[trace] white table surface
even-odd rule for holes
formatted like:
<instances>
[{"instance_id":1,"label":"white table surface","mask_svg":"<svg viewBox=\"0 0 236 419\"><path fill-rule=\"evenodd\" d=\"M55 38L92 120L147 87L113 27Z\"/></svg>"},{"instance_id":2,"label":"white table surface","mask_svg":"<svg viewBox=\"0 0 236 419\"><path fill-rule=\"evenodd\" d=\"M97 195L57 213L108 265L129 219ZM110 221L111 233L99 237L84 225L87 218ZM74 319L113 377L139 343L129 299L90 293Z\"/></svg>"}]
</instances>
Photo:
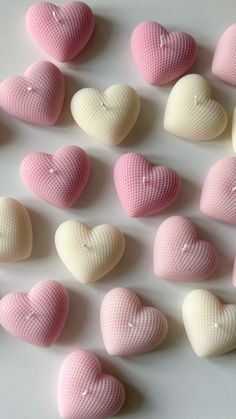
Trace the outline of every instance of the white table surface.
<instances>
[{"instance_id":1,"label":"white table surface","mask_svg":"<svg viewBox=\"0 0 236 419\"><path fill-rule=\"evenodd\" d=\"M145 19L157 20L169 29L183 30L192 34L199 45L199 57L191 72L200 72L211 81L215 98L219 99L231 116L236 100L236 90L213 78L210 69L213 51L219 37L235 18L235 0L179 0L175 2L168 0L126 0L89 0L96 16L96 30L93 38L85 50L74 63L59 65L65 75L67 88L65 108L58 123L52 128L40 128L17 121L0 110L0 194L17 198L28 208L33 223L34 241L32 257L23 262L0 265L0 296L13 291L27 291L40 280L46 278L58 279L69 289L71 300L70 318L58 343L49 349L41 349L18 341L0 328L0 418L5 419L58 419L56 393L58 372L63 359L72 351L78 348L91 349L101 357L105 371L113 373L124 383L127 393L126 403L120 414L121 418L152 419L235 419L235 390L236 354L232 353L213 359L198 359L192 351L185 334L181 318L181 305L184 297L192 288L203 287L213 291L227 302L236 302L236 292L231 283L232 264L236 251L236 239L235 228L206 218L199 212L199 198L202 184L208 170L216 160L233 154L230 138L230 127L219 139L206 143L185 142L164 132L162 123L165 105L171 86L156 88L147 85L138 74L130 53L129 37L136 24ZM169 320L169 332L165 343L154 352L126 359L109 357L105 352L99 327L99 307L105 292L116 286L130 287L138 292L144 301L163 310ZM202 237L214 243L220 253L220 263L217 272L209 279L200 284L181 285L161 281L155 278L152 269L152 248L156 229L166 217L175 214L187 215L196 223ZM120 263L106 278L92 286L83 286L74 280L58 258L54 245L54 233L59 224L71 218L78 219L94 225L105 222L116 225L126 233L126 252ZM92 158L92 176L82 197L72 209L62 210L48 205L26 190L19 176L19 165L25 155L33 151L53 152L64 144L75 144L84 148ZM129 151L138 151L156 162L171 165L182 177L182 194L175 204L161 214L141 219L130 219L122 210L113 186L113 166L118 157ZM127 138L116 148L106 148L87 136L73 121L69 111L69 102L73 93L80 88L87 87L105 88L114 83L129 83L141 94L141 114L135 127ZM32 0L1 1L0 28L0 79L23 72L34 61L50 58L31 41L24 27L24 16Z\"/></svg>"}]
</instances>

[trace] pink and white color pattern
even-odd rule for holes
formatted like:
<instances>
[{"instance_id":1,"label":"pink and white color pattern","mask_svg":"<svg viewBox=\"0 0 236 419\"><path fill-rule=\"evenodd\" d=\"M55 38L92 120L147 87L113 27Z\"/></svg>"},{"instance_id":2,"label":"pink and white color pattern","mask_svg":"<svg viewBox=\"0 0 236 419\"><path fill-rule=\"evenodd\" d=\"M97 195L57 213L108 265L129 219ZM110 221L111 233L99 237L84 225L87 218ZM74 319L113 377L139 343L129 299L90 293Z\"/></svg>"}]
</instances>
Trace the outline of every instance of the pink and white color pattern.
<instances>
[{"instance_id":1,"label":"pink and white color pattern","mask_svg":"<svg viewBox=\"0 0 236 419\"><path fill-rule=\"evenodd\" d=\"M49 126L55 124L61 112L63 106L65 93L65 87L64 78L60 70L53 63L46 61L41 61L31 65L27 70L23 76L17 76L5 79L0 84L0 105L6 112L19 119L32 124Z\"/></svg>"},{"instance_id":2,"label":"pink and white color pattern","mask_svg":"<svg viewBox=\"0 0 236 419\"><path fill-rule=\"evenodd\" d=\"M138 297L133 291L125 288L115 288L107 293L102 302L100 314L101 329L104 343L106 349L109 354L115 356L128 356L135 355L153 350L165 339L168 329L168 324L165 315L154 307L143 306Z\"/></svg>"},{"instance_id":3,"label":"pink and white color pattern","mask_svg":"<svg viewBox=\"0 0 236 419\"><path fill-rule=\"evenodd\" d=\"M49 154L40 152L27 155L23 160L20 167L20 172L23 182L37 195L48 203L61 208L67 208L72 206L75 201L79 198L87 183L90 173L90 161L85 151L77 146L69 145L60 148L55 154Z\"/></svg>"},{"instance_id":4,"label":"pink and white color pattern","mask_svg":"<svg viewBox=\"0 0 236 419\"><path fill-rule=\"evenodd\" d=\"M26 27L33 40L47 53L55 59L61 62L65 62L71 60L80 53L87 43L92 35L94 28L94 18L93 13L87 4L79 1L73 1L69 3L61 6L58 6L48 2L44 2L33 4L29 9L26 16Z\"/></svg>"},{"instance_id":5,"label":"pink and white color pattern","mask_svg":"<svg viewBox=\"0 0 236 419\"><path fill-rule=\"evenodd\" d=\"M231 224L236 224L236 157L227 157L218 161L212 166L207 175L202 190L200 204L201 211L208 216L223 222Z\"/></svg>"},{"instance_id":6,"label":"pink and white color pattern","mask_svg":"<svg viewBox=\"0 0 236 419\"><path fill-rule=\"evenodd\" d=\"M181 216L173 216L166 219L159 227L155 238L153 258L154 272L158 278L176 282L197 281L203 280L212 274L215 270L218 264L218 255L214 247L207 242L203 241L198 238L196 229L193 223L189 220Z\"/></svg>"},{"instance_id":7,"label":"pink and white color pattern","mask_svg":"<svg viewBox=\"0 0 236 419\"><path fill-rule=\"evenodd\" d=\"M30 344L45 347L49 347L58 339L64 327L68 315L69 307L69 296L65 288L59 282L52 280L47 280L39 283L28 293L17 292L6 295L0 301L0 324L5 330L15 337Z\"/></svg>"},{"instance_id":8,"label":"pink and white color pattern","mask_svg":"<svg viewBox=\"0 0 236 419\"><path fill-rule=\"evenodd\" d=\"M115 415L123 406L125 399L125 392L123 386L119 380L110 375L103 373L100 361L94 354L86 350L79 350L70 354L64 361L60 371L58 385L58 404L60 416L65 419L104 419Z\"/></svg>"},{"instance_id":9,"label":"pink and white color pattern","mask_svg":"<svg viewBox=\"0 0 236 419\"><path fill-rule=\"evenodd\" d=\"M142 75L147 82L152 85L161 85L166 84L178 78L188 71L192 66L197 56L197 46L194 39L189 34L182 32L169 32L157 22L151 21L144 21L136 26L131 36L131 49L134 59L139 70Z\"/></svg>"},{"instance_id":10,"label":"pink and white color pattern","mask_svg":"<svg viewBox=\"0 0 236 419\"><path fill-rule=\"evenodd\" d=\"M137 153L132 152L123 155L116 162L114 170L114 181L117 193L124 209L130 216L135 217L147 216L161 211L171 205L177 198L180 192L181 182L177 172L166 166L155 166L151 163L143 156Z\"/></svg>"}]
</instances>

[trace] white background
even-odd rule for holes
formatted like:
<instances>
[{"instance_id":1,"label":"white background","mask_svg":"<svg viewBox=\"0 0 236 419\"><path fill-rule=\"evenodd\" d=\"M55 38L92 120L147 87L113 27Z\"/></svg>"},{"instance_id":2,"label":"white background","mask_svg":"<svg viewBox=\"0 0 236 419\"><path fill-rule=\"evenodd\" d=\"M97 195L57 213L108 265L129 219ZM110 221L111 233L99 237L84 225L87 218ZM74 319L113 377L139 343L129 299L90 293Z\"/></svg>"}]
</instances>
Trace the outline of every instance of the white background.
<instances>
[{"instance_id":1,"label":"white background","mask_svg":"<svg viewBox=\"0 0 236 419\"><path fill-rule=\"evenodd\" d=\"M188 342L181 321L181 305L185 294L200 284L180 285L157 280L152 271L152 249L156 229L167 216L178 214L189 216L197 225L201 237L213 242L220 253L220 263L217 273L199 285L216 292L225 302L236 302L236 293L231 283L232 264L236 251L236 228L206 218L199 211L199 198L202 184L208 170L216 160L233 154L230 138L230 124L224 135L218 139L207 143L186 142L168 135L162 128L164 108L171 86L156 88L147 85L138 74L130 53L129 40L132 29L141 21L147 19L157 20L171 30L183 30L192 34L199 45L199 56L192 70L206 76L212 83L214 96L224 105L231 116L236 100L236 90L213 78L209 70L214 49L220 35L235 20L235 0L179 0L175 2L166 0L109 0L89 0L97 19L95 33L87 48L74 63L59 65L65 75L67 88L65 108L56 126L49 128L31 126L11 118L0 110L0 194L17 198L28 208L33 223L34 241L32 257L20 263L2 264L0 268L0 296L13 291L26 291L43 278L59 279L69 289L71 300L70 318L58 343L49 349L41 349L18 341L0 328L0 418L5 419L58 419L56 393L58 372L64 357L77 348L91 349L101 357L105 371L115 374L124 384L127 392L127 401L120 414L121 418L172 419L235 419L235 390L236 354L232 353L213 359L197 359ZM129 287L137 291L144 301L161 309L168 316L169 332L166 341L155 352L126 359L109 357L104 350L99 323L99 307L105 292L116 286ZM119 264L105 279L92 286L81 286L69 273L58 258L54 245L54 233L59 224L71 218L79 219L93 225L105 222L116 225L126 233L126 252ZM78 203L69 210L57 209L43 202L26 189L19 178L19 165L24 156L33 151L53 152L64 144L75 144L85 148L92 160L92 176L86 189ZM141 219L132 219L124 214L115 192L113 182L113 166L118 157L129 151L141 152L155 162L170 165L182 176L182 193L177 202L161 214ZM73 122L69 109L69 102L74 92L83 87L105 88L116 83L127 83L136 88L141 97L141 114L135 127L127 138L117 148L109 149L90 138ZM1 1L0 28L0 79L23 72L33 62L50 58L31 41L25 29L24 18L32 0Z\"/></svg>"}]
</instances>

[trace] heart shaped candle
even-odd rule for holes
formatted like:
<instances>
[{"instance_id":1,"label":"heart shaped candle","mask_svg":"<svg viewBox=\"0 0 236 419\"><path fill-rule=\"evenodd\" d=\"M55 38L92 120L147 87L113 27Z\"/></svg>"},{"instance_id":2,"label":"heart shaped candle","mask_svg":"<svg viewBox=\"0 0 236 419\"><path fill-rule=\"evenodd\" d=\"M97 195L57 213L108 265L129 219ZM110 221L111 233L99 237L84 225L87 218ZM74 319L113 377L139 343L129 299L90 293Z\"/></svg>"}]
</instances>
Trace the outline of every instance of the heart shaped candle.
<instances>
[{"instance_id":1,"label":"heart shaped candle","mask_svg":"<svg viewBox=\"0 0 236 419\"><path fill-rule=\"evenodd\" d=\"M215 295L206 290L198 289L200 290L194 290L185 297L182 308L183 320L186 332L193 349L197 356L202 357L217 356L230 351L236 348L236 305L232 304L223 305Z\"/></svg>"},{"instance_id":2,"label":"heart shaped candle","mask_svg":"<svg viewBox=\"0 0 236 419\"><path fill-rule=\"evenodd\" d=\"M222 105L216 101L211 96L211 88L207 80L199 74L189 74L180 79L174 86L172 89L167 102L164 118L164 126L165 130L178 137L190 140L210 140L216 138L225 130L228 119L226 112Z\"/></svg>"},{"instance_id":3,"label":"heart shaped candle","mask_svg":"<svg viewBox=\"0 0 236 419\"><path fill-rule=\"evenodd\" d=\"M131 48L134 59L140 72L146 81L152 85L162 85L170 82L176 79L185 73L190 69L197 57L197 46L194 39L189 34L182 32L169 32L162 26L158 23L153 21L144 21L136 26L132 33L131 40Z\"/></svg>"},{"instance_id":4,"label":"heart shaped candle","mask_svg":"<svg viewBox=\"0 0 236 419\"><path fill-rule=\"evenodd\" d=\"M232 120L232 144L234 152L236 153L236 106L234 109Z\"/></svg>"},{"instance_id":5,"label":"heart shaped candle","mask_svg":"<svg viewBox=\"0 0 236 419\"><path fill-rule=\"evenodd\" d=\"M0 238L1 236L0 245L0 262L19 261L28 258L31 254L33 242L33 237L31 221L28 213L24 206L18 201L12 198L4 197L0 197Z\"/></svg>"},{"instance_id":6,"label":"heart shaped candle","mask_svg":"<svg viewBox=\"0 0 236 419\"><path fill-rule=\"evenodd\" d=\"M201 211L208 216L230 224L236 224L236 157L228 157L218 161L212 166L207 175L202 190L200 204Z\"/></svg>"},{"instance_id":7,"label":"heart shaped candle","mask_svg":"<svg viewBox=\"0 0 236 419\"><path fill-rule=\"evenodd\" d=\"M73 204L79 197L85 187L89 177L90 171L90 161L85 151L79 147L71 145L68 145L60 148L55 154L39 153L31 153L25 157L21 164L20 171L23 182L36 194L47 202L58 207L67 208L73 205Z\"/></svg>"},{"instance_id":8,"label":"heart shaped candle","mask_svg":"<svg viewBox=\"0 0 236 419\"><path fill-rule=\"evenodd\" d=\"M39 282L29 293L16 293L8 294L0 300L0 322L1 326L14 336L19 339L34 345L45 347L51 346L59 337L63 329L67 318L69 307L69 297L67 291L59 282L51 280Z\"/></svg>"},{"instance_id":9,"label":"heart shaped candle","mask_svg":"<svg viewBox=\"0 0 236 419\"><path fill-rule=\"evenodd\" d=\"M221 37L216 48L213 59L212 66L212 72L215 76L223 81L232 85L236 85L236 59L235 55L236 41L236 23L235 23L228 27Z\"/></svg>"},{"instance_id":10,"label":"heart shaped candle","mask_svg":"<svg viewBox=\"0 0 236 419\"><path fill-rule=\"evenodd\" d=\"M91 228L91 227L79 221L70 220L61 224L58 228L55 235L55 243L57 251L61 259L71 273L76 278L82 283L87 283L96 281L106 275L119 261L124 253L125 245L125 239L123 233L113 226L105 224Z\"/></svg>"},{"instance_id":11,"label":"heart shaped candle","mask_svg":"<svg viewBox=\"0 0 236 419\"><path fill-rule=\"evenodd\" d=\"M155 275L160 278L171 281L199 281L204 279L211 275L215 270L218 264L218 255L214 247L210 244L198 238L196 229L193 223L186 218L179 216L173 216L166 219L158 228L155 240L153 257L154 269Z\"/></svg>"},{"instance_id":12,"label":"heart shaped candle","mask_svg":"<svg viewBox=\"0 0 236 419\"><path fill-rule=\"evenodd\" d=\"M57 60L63 62L71 60L80 53L87 43L92 35L94 28L94 18L92 10L90 9L88 5L80 1L72 1L67 4L60 6L47 2L44 2L33 4L29 9L26 16L26 26L29 33L35 42L47 53Z\"/></svg>"},{"instance_id":13,"label":"heart shaped candle","mask_svg":"<svg viewBox=\"0 0 236 419\"><path fill-rule=\"evenodd\" d=\"M65 419L104 419L115 415L123 406L125 399L125 391L123 386L119 380L110 375L103 373L100 361L94 354L86 350L79 350L72 353L66 358L61 366L58 383L58 404L60 416Z\"/></svg>"},{"instance_id":14,"label":"heart shaped candle","mask_svg":"<svg viewBox=\"0 0 236 419\"><path fill-rule=\"evenodd\" d=\"M5 79L0 84L0 105L6 112L19 119L32 124L49 126L55 124L61 112L63 106L65 91L65 87L64 78L61 72L53 63L46 61L40 61L40 62L32 64L27 70L23 76L18 76Z\"/></svg>"},{"instance_id":15,"label":"heart shaped candle","mask_svg":"<svg viewBox=\"0 0 236 419\"><path fill-rule=\"evenodd\" d=\"M103 92L95 89L89 88L79 90L73 97L71 103L71 110L73 117L76 122L87 134L105 144L105 145L114 146L120 143L128 134L133 127L138 117L140 110L140 100L138 94L131 86L118 84L110 87Z\"/></svg>"},{"instance_id":16,"label":"heart shaped candle","mask_svg":"<svg viewBox=\"0 0 236 419\"><path fill-rule=\"evenodd\" d=\"M134 355L150 351L156 348L165 338L168 330L168 326L166 318L160 311L153 307L143 306L138 297L133 291L125 288L115 288L107 293L102 302L100 316L101 327L104 344L108 353L114 356L127 356Z\"/></svg>"},{"instance_id":17,"label":"heart shaped candle","mask_svg":"<svg viewBox=\"0 0 236 419\"><path fill-rule=\"evenodd\" d=\"M166 166L155 166L151 163L143 156L137 153L132 152L122 155L117 161L114 170L114 180L117 193L124 209L131 217L139 217L157 213L171 205L178 197L180 190L181 182L179 177L175 171Z\"/></svg>"}]
</instances>

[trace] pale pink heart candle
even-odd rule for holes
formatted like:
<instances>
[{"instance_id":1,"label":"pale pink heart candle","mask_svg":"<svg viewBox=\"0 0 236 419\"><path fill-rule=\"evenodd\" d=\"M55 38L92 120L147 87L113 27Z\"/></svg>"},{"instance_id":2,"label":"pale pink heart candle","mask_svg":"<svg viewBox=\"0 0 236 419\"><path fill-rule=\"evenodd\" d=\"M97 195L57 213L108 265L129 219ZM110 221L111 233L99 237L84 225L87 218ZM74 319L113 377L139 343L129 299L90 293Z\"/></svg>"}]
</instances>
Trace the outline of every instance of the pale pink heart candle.
<instances>
[{"instance_id":1,"label":"pale pink heart candle","mask_svg":"<svg viewBox=\"0 0 236 419\"><path fill-rule=\"evenodd\" d=\"M104 343L106 349L109 354L115 356L126 356L135 355L153 350L165 339L168 329L168 324L164 314L154 307L143 306L138 297L133 291L125 288L115 288L107 293L102 302L100 314L101 329Z\"/></svg>"},{"instance_id":2,"label":"pale pink heart candle","mask_svg":"<svg viewBox=\"0 0 236 419\"><path fill-rule=\"evenodd\" d=\"M61 366L58 383L58 404L60 416L65 419L104 419L115 415L123 406L125 399L125 391L123 386L119 380L114 377L103 372L99 359L92 353L86 350L79 350L72 353L66 358Z\"/></svg>"},{"instance_id":3,"label":"pale pink heart candle","mask_svg":"<svg viewBox=\"0 0 236 419\"><path fill-rule=\"evenodd\" d=\"M145 216L159 212L173 203L177 198L180 192L181 182L177 172L166 166L156 166L151 163L143 156L137 153L132 152L123 155L116 162L114 170L114 179L116 190L124 210L132 217L138 217Z\"/></svg>"},{"instance_id":4,"label":"pale pink heart candle","mask_svg":"<svg viewBox=\"0 0 236 419\"><path fill-rule=\"evenodd\" d=\"M211 275L215 270L218 264L218 255L214 247L207 242L203 241L198 238L196 229L193 223L189 220L181 216L173 216L166 219L160 226L157 231L154 246L153 261L155 274L158 278L176 282L193 281L199 281L204 279Z\"/></svg>"},{"instance_id":5,"label":"pale pink heart candle","mask_svg":"<svg viewBox=\"0 0 236 419\"><path fill-rule=\"evenodd\" d=\"M229 84L236 85L236 57L235 53L236 45L236 23L234 23L225 30L218 43L214 55L212 65L212 72L216 77Z\"/></svg>"},{"instance_id":6,"label":"pale pink heart candle","mask_svg":"<svg viewBox=\"0 0 236 419\"><path fill-rule=\"evenodd\" d=\"M61 112L63 105L65 93L65 87L64 78L61 72L53 63L46 61L41 61L31 65L27 70L23 76L18 76L7 78L0 83L0 105L6 112L19 119L32 124L49 126L55 124Z\"/></svg>"},{"instance_id":7,"label":"pale pink heart candle","mask_svg":"<svg viewBox=\"0 0 236 419\"><path fill-rule=\"evenodd\" d=\"M218 161L212 166L207 175L202 190L200 204L201 211L208 216L230 224L236 224L236 157L227 157Z\"/></svg>"},{"instance_id":8,"label":"pale pink heart candle","mask_svg":"<svg viewBox=\"0 0 236 419\"><path fill-rule=\"evenodd\" d=\"M89 6L82 2L78 1L72 1L67 4L60 6L47 2L44 2L33 4L29 9L26 16L26 26L29 33L35 42L47 53L57 60L63 62L71 60L80 53L91 37L94 29L94 18L93 13Z\"/></svg>"},{"instance_id":9,"label":"pale pink heart candle","mask_svg":"<svg viewBox=\"0 0 236 419\"><path fill-rule=\"evenodd\" d=\"M28 293L19 292L6 295L0 301L0 323L3 328L12 335L21 340L37 346L48 347L52 345L59 337L64 327L68 315L69 307L69 296L65 288L59 282L52 280L46 280L39 283Z\"/></svg>"},{"instance_id":10,"label":"pale pink heart candle","mask_svg":"<svg viewBox=\"0 0 236 419\"><path fill-rule=\"evenodd\" d=\"M20 167L20 172L23 182L37 195L48 203L58 207L65 208L72 206L75 201L79 198L87 183L90 173L90 161L85 151L77 146L69 145L60 148L55 154L49 154L41 152L28 154L23 160Z\"/></svg>"},{"instance_id":11,"label":"pale pink heart candle","mask_svg":"<svg viewBox=\"0 0 236 419\"><path fill-rule=\"evenodd\" d=\"M236 288L236 258L235 256L233 268L232 282L234 287Z\"/></svg>"},{"instance_id":12,"label":"pale pink heart candle","mask_svg":"<svg viewBox=\"0 0 236 419\"><path fill-rule=\"evenodd\" d=\"M182 32L169 32L162 26L158 23L153 21L144 21L136 26L132 33L131 40L131 48L134 59L139 70L142 75L147 82L152 85L162 85L170 82L176 79L188 71L192 66L197 56L197 46L194 39L189 34Z\"/></svg>"}]
</instances>

